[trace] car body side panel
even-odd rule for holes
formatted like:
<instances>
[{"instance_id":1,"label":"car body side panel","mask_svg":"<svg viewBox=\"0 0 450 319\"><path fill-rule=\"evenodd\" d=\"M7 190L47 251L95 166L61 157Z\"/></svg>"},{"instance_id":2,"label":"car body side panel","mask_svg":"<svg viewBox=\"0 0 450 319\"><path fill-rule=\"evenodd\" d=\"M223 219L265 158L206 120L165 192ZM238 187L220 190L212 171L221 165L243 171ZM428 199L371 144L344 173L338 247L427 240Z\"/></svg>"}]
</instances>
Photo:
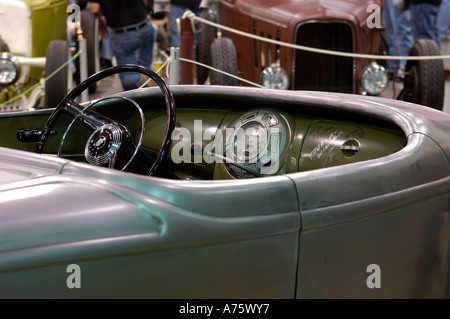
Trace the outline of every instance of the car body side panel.
<instances>
[{"instance_id":1,"label":"car body side panel","mask_svg":"<svg viewBox=\"0 0 450 319\"><path fill-rule=\"evenodd\" d=\"M228 243L219 245L210 245L141 254L117 254L111 258L99 259L77 259L57 264L49 264L43 267L20 270L16 272L0 274L0 297L17 298L185 298L292 298L294 294L296 273L295 269L296 257L292 253L293 246L297 246L298 238L296 233L275 236ZM81 272L81 289L68 289L66 282L71 274L66 268L71 264L79 265Z\"/></svg>"},{"instance_id":2,"label":"car body side panel","mask_svg":"<svg viewBox=\"0 0 450 319\"><path fill-rule=\"evenodd\" d=\"M399 208L365 218L325 227L307 230L301 233L300 240L299 271L297 298L444 298L448 274L450 226L449 201L448 195L442 195ZM333 208L333 213L340 214L352 209L351 204ZM377 203L381 208L385 201L395 198L395 194L378 199ZM376 281L380 286L374 287Z\"/></svg>"},{"instance_id":3,"label":"car body side panel","mask_svg":"<svg viewBox=\"0 0 450 319\"><path fill-rule=\"evenodd\" d=\"M437 144L428 137L420 134L411 134L408 146L399 152L381 159L365 162L363 166L358 163L333 169L326 169L293 175L298 188L302 214L302 230L300 235L299 272L297 291L298 298L403 298L443 298L446 293L446 283L449 273L450 213L449 190L450 169L445 155ZM379 266L381 271L380 278L381 288L370 288L367 282L373 270L366 270L373 265Z\"/></svg>"},{"instance_id":4,"label":"car body side panel","mask_svg":"<svg viewBox=\"0 0 450 319\"><path fill-rule=\"evenodd\" d=\"M323 209L328 207L379 196L409 190L424 184L437 182L446 178L450 175L450 167L440 147L428 137L421 134L415 134L409 137L408 145L400 151L386 157L353 164L346 166L340 166L327 169L315 170L294 175L294 179L298 183L300 202L302 210ZM305 216L303 226L308 228L342 221L353 218L350 213L346 215L331 215L333 219L325 223L322 215L313 214ZM367 184L367 179L374 182ZM324 192L328 196L323 196Z\"/></svg>"},{"instance_id":5,"label":"car body side panel","mask_svg":"<svg viewBox=\"0 0 450 319\"><path fill-rule=\"evenodd\" d=\"M252 183L247 181L211 183L194 182L190 187L185 183L138 176L94 167L84 164L67 164L60 170L52 173L45 159L57 166L65 160L34 154L30 154L8 149L2 149L9 155L0 163L0 167L11 167L14 157L21 158L21 165L26 162L30 170L37 170L32 179L20 173L16 181L5 181L0 188L1 221L0 226L0 277L0 297L84 297L88 296L105 297L219 297L252 296L260 298L293 298L295 291L300 216L295 186L287 177L276 177L258 181L258 187L247 187ZM69 274L64 270L71 264L79 265L89 284L84 290L72 291L64 283ZM133 269L125 275L120 275L125 266ZM220 201L213 201L220 194L226 194ZM123 288L115 291L111 285ZM249 283L243 289L242 282Z\"/></svg>"}]
</instances>

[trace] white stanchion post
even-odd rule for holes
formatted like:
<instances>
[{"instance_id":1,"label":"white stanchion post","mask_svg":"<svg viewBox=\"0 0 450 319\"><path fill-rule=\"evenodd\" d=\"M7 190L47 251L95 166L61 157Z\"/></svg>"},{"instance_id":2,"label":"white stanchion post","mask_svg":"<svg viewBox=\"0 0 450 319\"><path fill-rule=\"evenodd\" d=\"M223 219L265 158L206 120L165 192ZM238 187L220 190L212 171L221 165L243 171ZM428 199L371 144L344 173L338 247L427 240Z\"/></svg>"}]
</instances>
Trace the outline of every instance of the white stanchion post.
<instances>
[{"instance_id":1,"label":"white stanchion post","mask_svg":"<svg viewBox=\"0 0 450 319\"><path fill-rule=\"evenodd\" d=\"M79 69L80 75L80 83L87 79L88 75L87 66L87 45L86 40L83 36L83 32L79 23L78 22L77 29L77 40L79 48L82 52L82 53L79 57L80 61L79 65L80 71ZM88 90L86 88L81 94L80 99L81 97L81 102L85 102L89 100L88 94Z\"/></svg>"},{"instance_id":2,"label":"white stanchion post","mask_svg":"<svg viewBox=\"0 0 450 319\"><path fill-rule=\"evenodd\" d=\"M180 82L180 52L179 48L171 47L170 52L170 58L171 62L170 66L169 81L170 85L178 85Z\"/></svg>"}]
</instances>

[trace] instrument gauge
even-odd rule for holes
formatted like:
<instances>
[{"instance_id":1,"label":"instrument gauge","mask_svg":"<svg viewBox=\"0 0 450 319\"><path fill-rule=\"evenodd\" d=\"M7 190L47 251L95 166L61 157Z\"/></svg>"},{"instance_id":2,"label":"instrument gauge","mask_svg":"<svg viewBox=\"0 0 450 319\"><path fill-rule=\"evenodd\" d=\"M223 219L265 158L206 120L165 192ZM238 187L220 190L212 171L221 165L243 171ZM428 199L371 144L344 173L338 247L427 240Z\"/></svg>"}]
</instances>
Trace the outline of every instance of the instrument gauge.
<instances>
[{"instance_id":1,"label":"instrument gauge","mask_svg":"<svg viewBox=\"0 0 450 319\"><path fill-rule=\"evenodd\" d=\"M284 149L287 141L288 124L280 114L270 110L258 110L256 111L251 111L241 116L238 120L234 122L233 126L227 129L227 135L225 145L226 158L231 159L250 170L262 175L271 175L277 173L279 166L281 153ZM251 177L251 174L236 166L228 163L230 170L240 177Z\"/></svg>"}]
</instances>

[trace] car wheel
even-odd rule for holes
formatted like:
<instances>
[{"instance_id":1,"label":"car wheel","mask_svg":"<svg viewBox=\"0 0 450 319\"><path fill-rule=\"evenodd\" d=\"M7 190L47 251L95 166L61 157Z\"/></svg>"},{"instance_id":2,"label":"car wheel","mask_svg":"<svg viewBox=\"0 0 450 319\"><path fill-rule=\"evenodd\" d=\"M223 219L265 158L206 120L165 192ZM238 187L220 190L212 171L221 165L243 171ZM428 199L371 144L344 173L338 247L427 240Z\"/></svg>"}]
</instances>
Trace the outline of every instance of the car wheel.
<instances>
[{"instance_id":1,"label":"car wheel","mask_svg":"<svg viewBox=\"0 0 450 319\"><path fill-rule=\"evenodd\" d=\"M68 90L68 74L71 69L68 65L48 79L45 85L45 106L48 108L56 107L63 99L66 95ZM45 76L47 77L50 75L65 63L69 57L69 45L67 41L59 40L55 40L50 42L46 52Z\"/></svg>"},{"instance_id":2,"label":"car wheel","mask_svg":"<svg viewBox=\"0 0 450 319\"><path fill-rule=\"evenodd\" d=\"M95 16L92 12L84 10L81 14L80 22L84 37L86 41L87 53L87 73L88 77L99 71L99 41L98 22ZM95 84L89 88L89 93L92 94L96 92L97 88L97 84Z\"/></svg>"},{"instance_id":3,"label":"car wheel","mask_svg":"<svg viewBox=\"0 0 450 319\"><path fill-rule=\"evenodd\" d=\"M213 42L211 46L211 57L212 67L225 72L235 75L237 74L237 56L236 49L231 39L227 38L216 38ZM220 73L215 71L211 71L211 84L216 85L223 85L234 86L238 85L238 80L225 74Z\"/></svg>"},{"instance_id":4,"label":"car wheel","mask_svg":"<svg viewBox=\"0 0 450 319\"><path fill-rule=\"evenodd\" d=\"M443 107L445 84L445 73L442 59L434 60L411 60L407 62L405 72L404 87L398 98L410 102L427 106L442 111ZM435 41L428 39L422 39L416 41L410 51L408 56L426 56L441 55L440 49Z\"/></svg>"},{"instance_id":5,"label":"car wheel","mask_svg":"<svg viewBox=\"0 0 450 319\"><path fill-rule=\"evenodd\" d=\"M199 31L197 35L197 61L207 65L211 65L211 45L215 38L216 34L216 28L212 26L206 24L202 24ZM209 69L201 66L197 66L197 84L204 84L207 79L209 75ZM201 17L207 20L212 22L216 22L216 14L209 10L206 9L201 12Z\"/></svg>"}]
</instances>

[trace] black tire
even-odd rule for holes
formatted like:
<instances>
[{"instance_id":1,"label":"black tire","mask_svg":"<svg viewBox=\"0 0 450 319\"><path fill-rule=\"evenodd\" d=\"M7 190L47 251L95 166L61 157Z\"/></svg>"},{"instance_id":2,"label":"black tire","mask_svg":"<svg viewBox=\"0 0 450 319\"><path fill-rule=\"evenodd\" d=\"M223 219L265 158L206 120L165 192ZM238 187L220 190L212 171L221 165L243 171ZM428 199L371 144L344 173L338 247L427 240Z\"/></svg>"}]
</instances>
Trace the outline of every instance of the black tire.
<instances>
[{"instance_id":1,"label":"black tire","mask_svg":"<svg viewBox=\"0 0 450 319\"><path fill-rule=\"evenodd\" d=\"M405 71L404 88L400 94L399 99L414 103L424 105L442 111L444 98L445 84L445 72L442 59L434 60L411 60L407 62ZM416 41L410 51L408 56L426 56L441 55L440 49L435 41L428 39L422 39Z\"/></svg>"},{"instance_id":2,"label":"black tire","mask_svg":"<svg viewBox=\"0 0 450 319\"><path fill-rule=\"evenodd\" d=\"M235 75L237 74L237 58L236 49L231 39L227 38L216 38L213 42L211 46L211 57L212 67L230 74ZM239 82L237 79L221 73L215 71L211 71L211 84L216 85L237 86Z\"/></svg>"},{"instance_id":3,"label":"black tire","mask_svg":"<svg viewBox=\"0 0 450 319\"><path fill-rule=\"evenodd\" d=\"M0 52L9 52L9 48L5 41L0 37Z\"/></svg>"},{"instance_id":4,"label":"black tire","mask_svg":"<svg viewBox=\"0 0 450 319\"><path fill-rule=\"evenodd\" d=\"M68 89L68 75L70 70L69 65L67 65L48 80L45 85L45 107L50 108L56 107L63 99L67 95ZM55 40L50 42L46 52L46 56L45 75L46 77L50 75L68 60L70 56L68 41L59 40Z\"/></svg>"},{"instance_id":5,"label":"black tire","mask_svg":"<svg viewBox=\"0 0 450 319\"><path fill-rule=\"evenodd\" d=\"M199 32L197 33L197 37L196 60L199 62L207 65L211 65L211 45L215 39L216 33L216 28L212 26L205 24L199 24ZM209 69L201 66L197 66L197 84L204 84L207 79L209 75L210 71ZM204 9L201 14L200 17L212 22L216 22L217 18L216 14L212 10Z\"/></svg>"},{"instance_id":6,"label":"black tire","mask_svg":"<svg viewBox=\"0 0 450 319\"><path fill-rule=\"evenodd\" d=\"M89 11L85 10L81 12L80 22L84 37L86 41L87 53L87 75L88 77L99 71L99 38L98 23L95 14ZM92 94L96 92L97 88L97 83L89 88L89 93ZM77 66L79 71L79 63ZM79 79L77 82L80 83Z\"/></svg>"}]
</instances>

